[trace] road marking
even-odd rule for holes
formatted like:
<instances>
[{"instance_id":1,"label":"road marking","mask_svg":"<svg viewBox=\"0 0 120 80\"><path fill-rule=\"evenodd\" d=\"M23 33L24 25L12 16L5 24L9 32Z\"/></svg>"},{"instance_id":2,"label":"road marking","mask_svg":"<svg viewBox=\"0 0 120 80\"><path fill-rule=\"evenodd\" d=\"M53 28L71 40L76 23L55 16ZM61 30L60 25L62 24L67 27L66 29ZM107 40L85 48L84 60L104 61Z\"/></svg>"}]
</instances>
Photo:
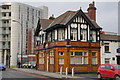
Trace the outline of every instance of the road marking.
<instances>
[{"instance_id":1,"label":"road marking","mask_svg":"<svg viewBox=\"0 0 120 80\"><path fill-rule=\"evenodd\" d=\"M33 74L21 71L13 70L11 71L13 72L17 72L23 74L34 77L39 78L47 79L49 77L45 77Z\"/></svg>"}]
</instances>

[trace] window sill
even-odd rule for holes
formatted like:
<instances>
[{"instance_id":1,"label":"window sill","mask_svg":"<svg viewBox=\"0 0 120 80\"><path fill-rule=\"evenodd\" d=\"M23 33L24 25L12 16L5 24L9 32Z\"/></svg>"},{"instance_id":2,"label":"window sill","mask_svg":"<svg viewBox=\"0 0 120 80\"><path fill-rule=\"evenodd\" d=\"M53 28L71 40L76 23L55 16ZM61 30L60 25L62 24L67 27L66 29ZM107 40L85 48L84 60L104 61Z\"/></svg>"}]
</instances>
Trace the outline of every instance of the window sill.
<instances>
[{"instance_id":1,"label":"window sill","mask_svg":"<svg viewBox=\"0 0 120 80\"><path fill-rule=\"evenodd\" d=\"M106 53L112 53L110 52L103 52Z\"/></svg>"},{"instance_id":2,"label":"window sill","mask_svg":"<svg viewBox=\"0 0 120 80\"><path fill-rule=\"evenodd\" d=\"M88 64L69 64L72 65L90 65Z\"/></svg>"}]
</instances>

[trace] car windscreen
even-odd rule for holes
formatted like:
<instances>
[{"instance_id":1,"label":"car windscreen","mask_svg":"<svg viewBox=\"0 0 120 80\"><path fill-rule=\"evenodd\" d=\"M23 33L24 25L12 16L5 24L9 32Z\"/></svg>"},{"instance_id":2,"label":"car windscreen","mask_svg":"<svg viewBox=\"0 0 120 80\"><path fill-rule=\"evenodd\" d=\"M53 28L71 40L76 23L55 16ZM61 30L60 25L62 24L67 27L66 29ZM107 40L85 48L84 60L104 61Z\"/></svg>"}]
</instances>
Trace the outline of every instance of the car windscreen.
<instances>
[{"instance_id":1,"label":"car windscreen","mask_svg":"<svg viewBox=\"0 0 120 80\"><path fill-rule=\"evenodd\" d=\"M116 69L120 70L120 65L113 65Z\"/></svg>"}]
</instances>

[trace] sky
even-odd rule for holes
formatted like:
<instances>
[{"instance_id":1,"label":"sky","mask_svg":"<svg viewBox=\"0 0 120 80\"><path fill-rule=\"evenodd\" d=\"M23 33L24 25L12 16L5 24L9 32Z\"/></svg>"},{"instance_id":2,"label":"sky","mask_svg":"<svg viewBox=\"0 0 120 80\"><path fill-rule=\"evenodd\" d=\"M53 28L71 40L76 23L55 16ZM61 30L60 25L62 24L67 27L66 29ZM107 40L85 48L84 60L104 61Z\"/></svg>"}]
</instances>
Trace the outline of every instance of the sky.
<instances>
[{"instance_id":1,"label":"sky","mask_svg":"<svg viewBox=\"0 0 120 80\"><path fill-rule=\"evenodd\" d=\"M9 0L9 2L20 2L31 5L36 7L40 6L44 6L43 5L48 7L49 11L49 15L50 17L53 13L55 17L56 17L62 14L67 11L72 10L72 11L76 11L80 9L81 6L83 8L81 9L85 12L87 12L87 10L89 3L91 3L94 1L92 0L56 0L58 1L54 0L27 0L27 2L24 0ZM99 25L103 28L103 31L112 32L119 33L118 28L118 1L120 0L93 0L95 1L95 5L97 9L97 13L96 14L97 20L96 20ZM4 2L8 2L8 0L3 0Z\"/></svg>"},{"instance_id":2,"label":"sky","mask_svg":"<svg viewBox=\"0 0 120 80\"><path fill-rule=\"evenodd\" d=\"M97 16L97 22L103 29L103 31L109 32L113 32L118 33L118 2L95 2L95 5L97 9L96 18ZM29 4L33 6L37 6L35 7L44 5L47 6L49 9L49 15L50 17L53 13L55 17L56 17L64 13L65 12L70 10L75 11L79 10L80 8L81 7L84 12L87 12L87 10L89 3L93 2L92 1L90 2L26 2L26 4Z\"/></svg>"}]
</instances>

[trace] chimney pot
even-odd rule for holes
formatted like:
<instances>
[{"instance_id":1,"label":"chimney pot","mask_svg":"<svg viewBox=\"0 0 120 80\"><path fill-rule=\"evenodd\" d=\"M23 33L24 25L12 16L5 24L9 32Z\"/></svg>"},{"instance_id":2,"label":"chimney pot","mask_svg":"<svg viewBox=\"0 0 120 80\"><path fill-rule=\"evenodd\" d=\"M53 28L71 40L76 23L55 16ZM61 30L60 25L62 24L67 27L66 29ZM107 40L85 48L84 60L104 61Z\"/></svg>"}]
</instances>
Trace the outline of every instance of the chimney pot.
<instances>
[{"instance_id":1,"label":"chimney pot","mask_svg":"<svg viewBox=\"0 0 120 80\"><path fill-rule=\"evenodd\" d=\"M91 19L96 21L96 11L95 2L93 2L89 4L89 8L87 9L88 11L88 15L90 18Z\"/></svg>"}]
</instances>

